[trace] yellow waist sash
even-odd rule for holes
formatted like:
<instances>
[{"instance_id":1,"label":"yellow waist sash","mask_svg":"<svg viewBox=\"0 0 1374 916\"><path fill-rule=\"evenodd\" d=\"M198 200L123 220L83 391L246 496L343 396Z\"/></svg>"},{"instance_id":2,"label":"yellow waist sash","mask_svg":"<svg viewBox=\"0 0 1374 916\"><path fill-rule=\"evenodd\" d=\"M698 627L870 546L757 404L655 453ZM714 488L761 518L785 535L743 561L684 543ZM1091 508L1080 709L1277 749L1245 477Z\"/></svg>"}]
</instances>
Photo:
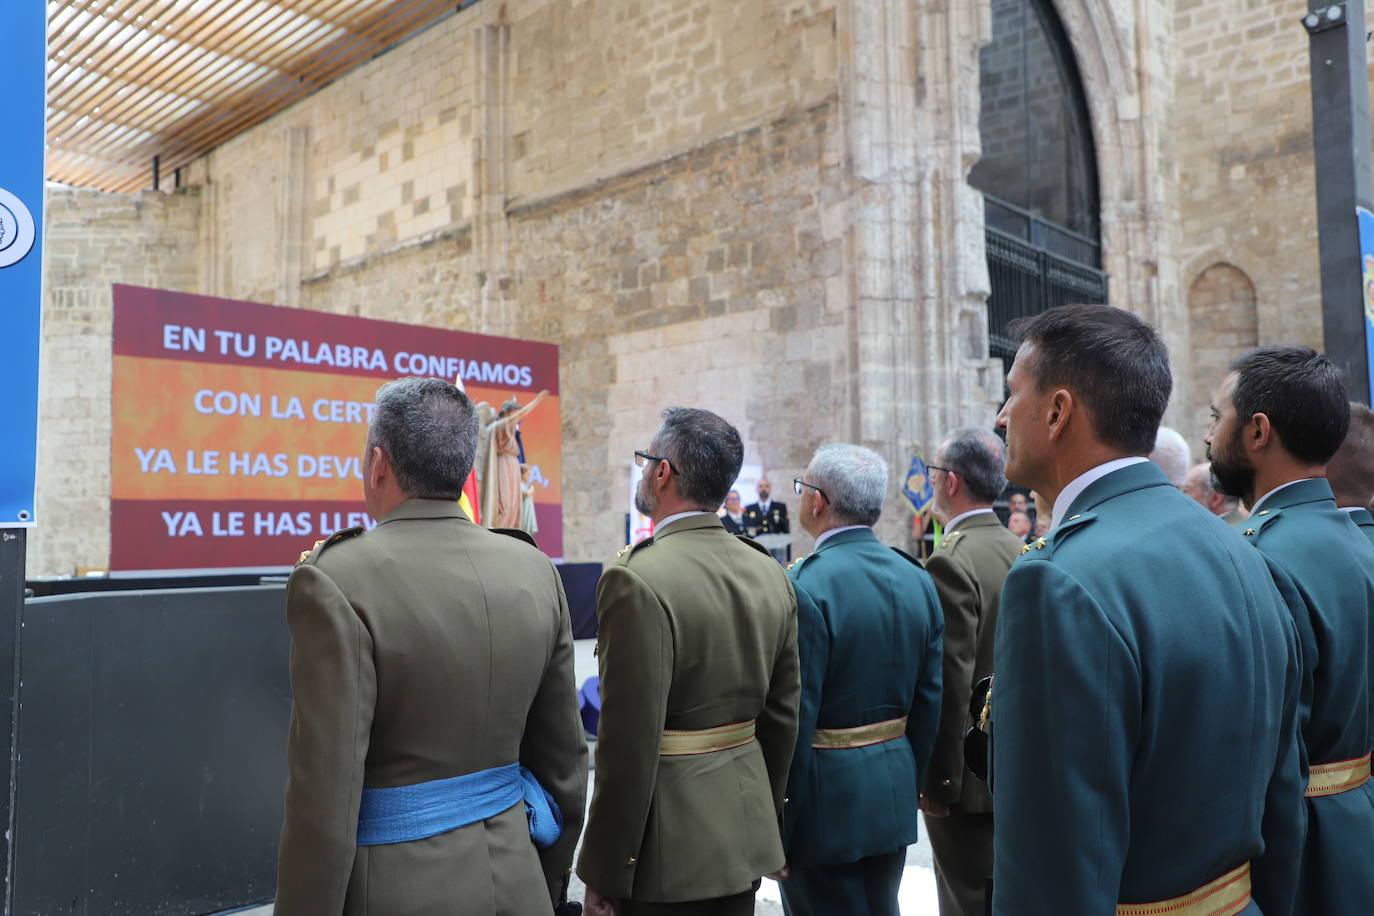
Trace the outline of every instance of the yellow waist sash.
<instances>
[{"instance_id":1,"label":"yellow waist sash","mask_svg":"<svg viewBox=\"0 0 1374 916\"><path fill-rule=\"evenodd\" d=\"M1308 784L1305 793L1305 797L1318 797L1335 795L1358 788L1366 783L1371 778L1371 755L1368 753L1358 758L1310 767Z\"/></svg>"},{"instance_id":2,"label":"yellow waist sash","mask_svg":"<svg viewBox=\"0 0 1374 916\"><path fill-rule=\"evenodd\" d=\"M1251 897L1250 863L1247 863L1190 893L1159 902L1138 904L1121 904L1116 907L1116 916L1232 916L1245 908Z\"/></svg>"},{"instance_id":3,"label":"yellow waist sash","mask_svg":"<svg viewBox=\"0 0 1374 916\"><path fill-rule=\"evenodd\" d=\"M818 749L830 749L857 748L892 740L905 736L908 716L897 718L867 725L845 728L816 728L811 747Z\"/></svg>"},{"instance_id":4,"label":"yellow waist sash","mask_svg":"<svg viewBox=\"0 0 1374 916\"><path fill-rule=\"evenodd\" d=\"M664 730L661 740L660 756L677 756L707 754L738 747L748 743L754 739L756 723L753 719L744 722L734 723L703 730Z\"/></svg>"}]
</instances>

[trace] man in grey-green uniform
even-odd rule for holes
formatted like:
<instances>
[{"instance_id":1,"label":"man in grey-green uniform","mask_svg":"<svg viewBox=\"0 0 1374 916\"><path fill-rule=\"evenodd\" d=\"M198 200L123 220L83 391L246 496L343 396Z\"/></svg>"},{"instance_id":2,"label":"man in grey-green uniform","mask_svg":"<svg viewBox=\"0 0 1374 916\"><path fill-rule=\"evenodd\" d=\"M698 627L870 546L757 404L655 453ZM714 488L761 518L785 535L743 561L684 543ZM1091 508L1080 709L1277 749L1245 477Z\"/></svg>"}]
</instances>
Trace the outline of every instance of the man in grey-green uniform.
<instances>
[{"instance_id":1,"label":"man in grey-green uniform","mask_svg":"<svg viewBox=\"0 0 1374 916\"><path fill-rule=\"evenodd\" d=\"M559 576L548 558L526 543L472 525L456 502L472 464L478 434L475 409L465 393L438 379L400 379L378 390L363 463L365 501L377 527L339 531L303 556L287 585L287 621L291 635L290 675L293 694L284 821L279 846L276 916L330 916L385 913L389 916L455 916L477 912L509 916L549 913L563 894L582 818L586 783L586 751L574 685L570 619Z\"/></svg>"},{"instance_id":2,"label":"man in grey-green uniform","mask_svg":"<svg viewBox=\"0 0 1374 916\"><path fill-rule=\"evenodd\" d=\"M985 783L968 770L964 756L964 736L970 726L969 703L974 685L992 673L994 639L1004 580L1025 543L999 523L991 504L1006 487L1004 444L992 431L978 427L955 430L938 449L929 474L934 493L933 511L946 525L944 537L925 565L940 597L944 626L943 697L939 732L929 767L923 775L921 804L932 849L941 916L984 916L993 859L993 802Z\"/></svg>"},{"instance_id":3,"label":"man in grey-green uniform","mask_svg":"<svg viewBox=\"0 0 1374 916\"><path fill-rule=\"evenodd\" d=\"M1369 844L1374 838L1374 786L1370 786L1371 674L1374 670L1374 549L1347 513L1340 512L1323 473L1347 434L1350 414L1346 387L1336 367L1322 355L1307 347L1271 346L1248 351L1232 361L1212 400L1213 422L1207 437L1216 487L1245 501L1252 514L1242 525L1242 536L1270 559L1293 585L1286 592L1302 646L1305 685L1302 724L1309 774L1306 787L1307 827L1295 913L1305 916L1353 916L1369 912L1374 896L1374 869L1369 862Z\"/></svg>"},{"instance_id":4,"label":"man in grey-green uniform","mask_svg":"<svg viewBox=\"0 0 1374 916\"><path fill-rule=\"evenodd\" d=\"M669 407L648 450L635 455L644 472L634 502L655 524L654 536L627 550L604 571L597 593L598 639L602 702L596 758L595 788L577 872L587 884L586 903L589 916L749 916L761 876L779 872L785 865L781 836L784 789L796 735L799 686L795 595L780 565L748 538L727 534L715 513L741 468L744 447L736 429L713 412Z\"/></svg>"},{"instance_id":5,"label":"man in grey-green uniform","mask_svg":"<svg viewBox=\"0 0 1374 916\"><path fill-rule=\"evenodd\" d=\"M1374 413L1365 405L1351 401L1350 406L1350 428L1342 444L1327 466L1326 474L1339 508L1350 514L1352 520L1374 544L1374 518L1369 508L1374 499Z\"/></svg>"},{"instance_id":6,"label":"man in grey-green uniform","mask_svg":"<svg viewBox=\"0 0 1374 916\"><path fill-rule=\"evenodd\" d=\"M1021 344L1007 382L1010 395L997 420L1007 433L1007 477L1053 504L1054 529L1027 547L1006 578L997 629L991 697L991 782L995 815L993 902L994 916L1289 913L1294 899L1303 824L1301 748L1297 734L1301 669L1295 626L1263 556L1146 462L1173 386L1167 350L1155 331L1131 313L1105 306L1063 306L1033 317L1020 328Z\"/></svg>"},{"instance_id":7,"label":"man in grey-green uniform","mask_svg":"<svg viewBox=\"0 0 1374 916\"><path fill-rule=\"evenodd\" d=\"M857 445L829 444L817 450L804 476L793 481L800 500L799 521L816 539L815 552L790 568L798 601L798 624L803 689L796 750L789 779L785 840L790 874L780 888L788 916L895 916L907 846L918 840L918 789L940 719L941 625L938 601L930 578L911 557L882 544L873 532L888 490L888 466L877 453Z\"/></svg>"}]
</instances>

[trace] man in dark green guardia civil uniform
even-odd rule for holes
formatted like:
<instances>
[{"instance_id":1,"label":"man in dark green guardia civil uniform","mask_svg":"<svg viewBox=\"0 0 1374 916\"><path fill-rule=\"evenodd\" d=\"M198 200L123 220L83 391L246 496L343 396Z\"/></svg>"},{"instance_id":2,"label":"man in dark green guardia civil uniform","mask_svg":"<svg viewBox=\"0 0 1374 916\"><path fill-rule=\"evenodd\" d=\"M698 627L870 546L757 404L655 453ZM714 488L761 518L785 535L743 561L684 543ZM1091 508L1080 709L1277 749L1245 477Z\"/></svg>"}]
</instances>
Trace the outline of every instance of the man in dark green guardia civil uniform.
<instances>
[{"instance_id":1,"label":"man in dark green guardia civil uniform","mask_svg":"<svg viewBox=\"0 0 1374 916\"><path fill-rule=\"evenodd\" d=\"M593 799L576 872L587 883L586 902L589 916L697 916L749 916L760 879L785 867L781 830L784 791L796 734L799 689L795 595L781 566L748 538L727 534L715 513L738 474L744 449L736 428L709 411L670 407L648 450L635 455L643 471L636 506L655 521L654 536L627 550L603 573L597 596L601 706Z\"/></svg>"},{"instance_id":2,"label":"man in dark green guardia civil uniform","mask_svg":"<svg viewBox=\"0 0 1374 916\"><path fill-rule=\"evenodd\" d=\"M1327 466L1326 474L1339 508L1350 514L1351 518L1371 542L1374 543L1374 518L1369 508L1374 499L1374 413L1365 405L1351 401L1350 406L1350 428L1342 444Z\"/></svg>"},{"instance_id":3,"label":"man in dark green guardia civil uniform","mask_svg":"<svg viewBox=\"0 0 1374 916\"><path fill-rule=\"evenodd\" d=\"M1303 831L1301 747L1297 733L1301 669L1295 627L1263 556L1146 462L1172 388L1167 350L1155 331L1133 314L1105 306L1064 306L1026 321L998 423L1007 430L1009 480L1038 491L1053 508L1054 529L1028 546L1006 579L998 623L991 697L991 782L995 814L993 912L999 916L1288 914L1293 903Z\"/></svg>"},{"instance_id":4,"label":"man in dark green guardia civil uniform","mask_svg":"<svg viewBox=\"0 0 1374 916\"><path fill-rule=\"evenodd\" d=\"M817 540L814 554L793 563L790 571L796 592L803 689L796 750L788 783L785 837L789 874L780 887L788 916L895 916L907 846L918 838L918 789L940 721L941 624L937 595L929 577L910 556L883 545L872 532L888 490L888 467L879 454L856 445L832 444L818 448L804 476L793 483L800 497L799 522Z\"/></svg>"},{"instance_id":5,"label":"man in dark green guardia civil uniform","mask_svg":"<svg viewBox=\"0 0 1374 916\"><path fill-rule=\"evenodd\" d=\"M1307 829L1296 908L1298 916L1357 916L1374 910L1374 865L1370 857L1374 835L1374 786L1370 786L1370 679L1374 666L1374 548L1347 514L1338 509L1324 470L1347 434L1350 413L1345 383L1327 358L1307 347L1269 346L1237 356L1213 398L1213 422L1207 436L1216 487L1245 501L1252 514L1241 526L1242 535L1272 561L1292 583L1286 591L1302 645L1305 686L1301 725L1310 772L1306 783Z\"/></svg>"},{"instance_id":6,"label":"man in dark green guardia civil uniform","mask_svg":"<svg viewBox=\"0 0 1374 916\"><path fill-rule=\"evenodd\" d=\"M929 766L923 774L921 805L932 850L941 916L984 916L993 859L993 801L985 783L968 769L964 755L964 737L972 722L968 713L973 686L992 673L994 640L1004 580L1025 543L999 523L991 505L1006 487L1004 444L991 430L965 428L954 431L941 445L929 470L934 495L933 512L946 525L943 539L925 564L940 598L944 624L943 694L939 733Z\"/></svg>"},{"instance_id":7,"label":"man in dark green guardia civil uniform","mask_svg":"<svg viewBox=\"0 0 1374 916\"><path fill-rule=\"evenodd\" d=\"M377 528L340 531L303 556L287 585L287 621L291 635L290 674L293 693L284 822L280 840L275 911L278 916L548 914L562 897L582 819L586 784L586 750L575 691L570 619L559 576L548 558L528 544L472 525L457 503L475 454L478 430L475 409L465 393L438 379L400 379L378 390L363 463L365 502Z\"/></svg>"}]
</instances>

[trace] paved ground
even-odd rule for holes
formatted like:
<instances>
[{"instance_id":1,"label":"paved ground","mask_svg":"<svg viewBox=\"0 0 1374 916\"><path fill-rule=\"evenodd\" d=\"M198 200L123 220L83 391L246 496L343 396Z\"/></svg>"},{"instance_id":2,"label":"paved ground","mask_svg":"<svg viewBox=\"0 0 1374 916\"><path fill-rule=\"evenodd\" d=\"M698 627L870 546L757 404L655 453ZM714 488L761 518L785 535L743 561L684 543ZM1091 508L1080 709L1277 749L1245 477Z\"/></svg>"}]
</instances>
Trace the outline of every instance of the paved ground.
<instances>
[{"instance_id":1,"label":"paved ground","mask_svg":"<svg viewBox=\"0 0 1374 916\"><path fill-rule=\"evenodd\" d=\"M929 847L922 832L922 841L908 848L907 863L899 895L901 916L934 916L938 913L934 878ZM782 910L779 886L771 880L764 879L755 908L755 916L781 916ZM593 652L594 640L578 640L576 644L576 671L578 686L587 678L596 674L597 666ZM266 906L242 912L241 916L272 916L272 906ZM570 899L581 900L584 892L583 884L575 878L570 891ZM589 779L589 801L595 778L594 772Z\"/></svg>"}]
</instances>

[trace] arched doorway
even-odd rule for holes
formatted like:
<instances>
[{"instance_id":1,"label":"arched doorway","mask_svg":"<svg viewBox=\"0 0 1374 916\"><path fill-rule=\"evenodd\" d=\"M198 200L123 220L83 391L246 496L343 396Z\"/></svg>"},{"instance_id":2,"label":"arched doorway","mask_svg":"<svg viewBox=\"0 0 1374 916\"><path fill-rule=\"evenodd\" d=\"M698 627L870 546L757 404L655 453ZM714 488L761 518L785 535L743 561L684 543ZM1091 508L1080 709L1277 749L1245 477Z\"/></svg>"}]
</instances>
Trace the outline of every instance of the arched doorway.
<instances>
[{"instance_id":1,"label":"arched doorway","mask_svg":"<svg viewBox=\"0 0 1374 916\"><path fill-rule=\"evenodd\" d=\"M992 41L980 52L982 160L970 172L969 183L985 195L986 246L991 288L988 304L990 351L1009 365L1015 348L1005 331L1009 322L1067 302L1107 302L1107 276L1101 269L1099 191L1096 154L1086 98L1073 50L1051 0L992 0Z\"/></svg>"}]
</instances>

